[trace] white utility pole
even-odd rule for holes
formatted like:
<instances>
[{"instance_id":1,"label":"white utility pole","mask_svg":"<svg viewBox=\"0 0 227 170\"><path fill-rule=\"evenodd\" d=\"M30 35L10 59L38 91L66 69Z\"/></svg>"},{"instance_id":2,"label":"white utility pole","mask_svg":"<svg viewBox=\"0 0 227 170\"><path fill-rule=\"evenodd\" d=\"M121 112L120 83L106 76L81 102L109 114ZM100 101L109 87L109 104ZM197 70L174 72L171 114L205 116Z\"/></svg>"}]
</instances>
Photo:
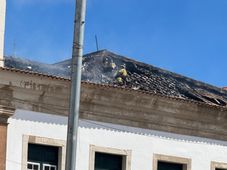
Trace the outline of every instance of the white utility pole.
<instances>
[{"instance_id":1,"label":"white utility pole","mask_svg":"<svg viewBox=\"0 0 227 170\"><path fill-rule=\"evenodd\" d=\"M86 0L76 0L76 9L74 25L74 30L73 49L72 56L71 77L71 85L70 106L68 120L67 146L66 155L66 166L65 170L76 170L77 160L76 162L77 144L78 135L79 117L80 96L81 82L81 78L82 58L83 54L84 32L85 22L86 4Z\"/></svg>"},{"instance_id":2,"label":"white utility pole","mask_svg":"<svg viewBox=\"0 0 227 170\"><path fill-rule=\"evenodd\" d=\"M0 67L4 67L4 41L5 25L5 16L6 4L6 0L0 0Z\"/></svg>"}]
</instances>

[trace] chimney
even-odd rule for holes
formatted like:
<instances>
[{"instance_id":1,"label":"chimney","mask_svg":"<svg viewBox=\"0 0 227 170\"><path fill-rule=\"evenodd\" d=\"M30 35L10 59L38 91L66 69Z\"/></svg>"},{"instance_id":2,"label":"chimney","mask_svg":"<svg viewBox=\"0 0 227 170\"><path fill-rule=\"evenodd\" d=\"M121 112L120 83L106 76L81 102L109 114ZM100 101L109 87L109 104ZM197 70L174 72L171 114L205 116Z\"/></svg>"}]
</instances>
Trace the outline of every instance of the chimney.
<instances>
[{"instance_id":1,"label":"chimney","mask_svg":"<svg viewBox=\"0 0 227 170\"><path fill-rule=\"evenodd\" d=\"M6 4L6 0L0 0L0 67L4 67L4 40L5 24L5 18Z\"/></svg>"}]
</instances>

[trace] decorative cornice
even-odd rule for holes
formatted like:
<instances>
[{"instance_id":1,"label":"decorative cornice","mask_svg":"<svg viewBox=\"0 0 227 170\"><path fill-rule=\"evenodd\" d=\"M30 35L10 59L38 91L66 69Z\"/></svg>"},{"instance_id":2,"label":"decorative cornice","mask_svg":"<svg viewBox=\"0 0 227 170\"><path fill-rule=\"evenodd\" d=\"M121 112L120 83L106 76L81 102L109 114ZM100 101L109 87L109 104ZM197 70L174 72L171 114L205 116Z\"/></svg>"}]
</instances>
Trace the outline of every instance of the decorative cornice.
<instances>
[{"instance_id":1,"label":"decorative cornice","mask_svg":"<svg viewBox=\"0 0 227 170\"><path fill-rule=\"evenodd\" d=\"M1 105L0 106L0 124L6 124L9 117L10 117L14 114L15 110L15 108L5 106Z\"/></svg>"},{"instance_id":2,"label":"decorative cornice","mask_svg":"<svg viewBox=\"0 0 227 170\"><path fill-rule=\"evenodd\" d=\"M86 83L82 83L81 96L80 118L102 122L142 128L167 132L185 135L203 137L207 138L227 141L227 128L226 124L227 120L227 108L215 107L206 104L202 104L174 98L166 97L159 95L117 88L108 86ZM9 71L1 71L0 67L0 94L0 105L10 107L0 107L0 117L6 122L7 118L13 113L11 106L17 109L28 110L38 112L62 115L66 116L68 113L68 105L70 90L70 82L57 79L49 79L49 77L34 76L23 74L19 74Z\"/></svg>"},{"instance_id":3,"label":"decorative cornice","mask_svg":"<svg viewBox=\"0 0 227 170\"><path fill-rule=\"evenodd\" d=\"M104 90L107 89L117 89L119 92L124 91L130 92L130 93L146 95L153 97L154 96L165 98L169 100L177 101L187 103L189 103L195 106L202 106L210 108L214 108L221 111L226 110L227 112L227 107L225 106L219 106L214 104L201 102L199 101L195 101L190 99L186 99L178 97L169 96L152 92L144 91L140 90L136 90L128 88L105 84L96 84L96 83L81 81L82 85L86 86L90 86L94 88L103 88ZM21 77L22 75L26 76L28 78L27 74L28 75L30 75L30 78L33 79L37 78L42 78L50 80L57 80L67 83L72 81L69 78L61 77L53 75L49 75L37 72L30 71L26 70L21 70L13 68L0 67L0 71L4 71L14 73L19 73Z\"/></svg>"}]
</instances>

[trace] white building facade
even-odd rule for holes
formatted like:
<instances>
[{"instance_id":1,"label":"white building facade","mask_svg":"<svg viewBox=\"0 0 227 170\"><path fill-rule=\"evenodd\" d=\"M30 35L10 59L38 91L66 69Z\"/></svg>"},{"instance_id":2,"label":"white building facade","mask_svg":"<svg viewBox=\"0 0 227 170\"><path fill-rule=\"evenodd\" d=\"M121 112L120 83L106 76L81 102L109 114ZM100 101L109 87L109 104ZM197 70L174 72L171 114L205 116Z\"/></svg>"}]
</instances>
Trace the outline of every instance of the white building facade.
<instances>
[{"instance_id":1,"label":"white building facade","mask_svg":"<svg viewBox=\"0 0 227 170\"><path fill-rule=\"evenodd\" d=\"M164 161L182 164L184 170L209 170L213 167L227 169L227 142L183 135L162 132L113 124L87 120L80 120L80 126L79 130L77 160L78 160L77 169L82 170L94 170L95 152L101 152L110 154L123 155L126 159L122 159L124 168L124 170L157 170L157 161ZM67 117L63 116L58 116L47 114L22 110L16 110L14 116L9 119L7 146L7 156L6 160L7 164L7 170L19 170L27 168L28 147L28 143L46 145L50 145L59 147L59 158L58 169L64 169L65 151L67 124Z\"/></svg>"}]
</instances>

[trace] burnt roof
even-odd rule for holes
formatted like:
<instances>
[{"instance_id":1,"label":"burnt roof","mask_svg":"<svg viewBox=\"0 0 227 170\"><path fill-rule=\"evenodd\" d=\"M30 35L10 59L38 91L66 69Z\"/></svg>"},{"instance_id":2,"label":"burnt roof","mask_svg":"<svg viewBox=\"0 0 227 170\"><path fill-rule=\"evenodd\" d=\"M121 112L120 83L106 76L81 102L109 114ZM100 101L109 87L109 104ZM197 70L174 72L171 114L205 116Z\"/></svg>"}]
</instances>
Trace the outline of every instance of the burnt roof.
<instances>
[{"instance_id":1,"label":"burnt roof","mask_svg":"<svg viewBox=\"0 0 227 170\"><path fill-rule=\"evenodd\" d=\"M122 64L125 64L128 74L127 81L123 87L138 90L146 91L163 95L172 97L176 97L184 99L197 101L202 102L213 105L223 106L227 106L227 91L222 89L190 78L147 64L136 61L123 56L121 56L106 50L103 50L87 54L83 57L82 74L82 79L83 81L101 84L107 84L117 86L121 86L115 83L116 74ZM24 70L62 77L65 78L70 78L71 64L71 59L63 61L58 63L52 64L45 64L28 60L14 57L5 57L5 67L10 68L15 68L20 70ZM110 63L113 63L117 66L113 69L111 70Z\"/></svg>"}]
</instances>

